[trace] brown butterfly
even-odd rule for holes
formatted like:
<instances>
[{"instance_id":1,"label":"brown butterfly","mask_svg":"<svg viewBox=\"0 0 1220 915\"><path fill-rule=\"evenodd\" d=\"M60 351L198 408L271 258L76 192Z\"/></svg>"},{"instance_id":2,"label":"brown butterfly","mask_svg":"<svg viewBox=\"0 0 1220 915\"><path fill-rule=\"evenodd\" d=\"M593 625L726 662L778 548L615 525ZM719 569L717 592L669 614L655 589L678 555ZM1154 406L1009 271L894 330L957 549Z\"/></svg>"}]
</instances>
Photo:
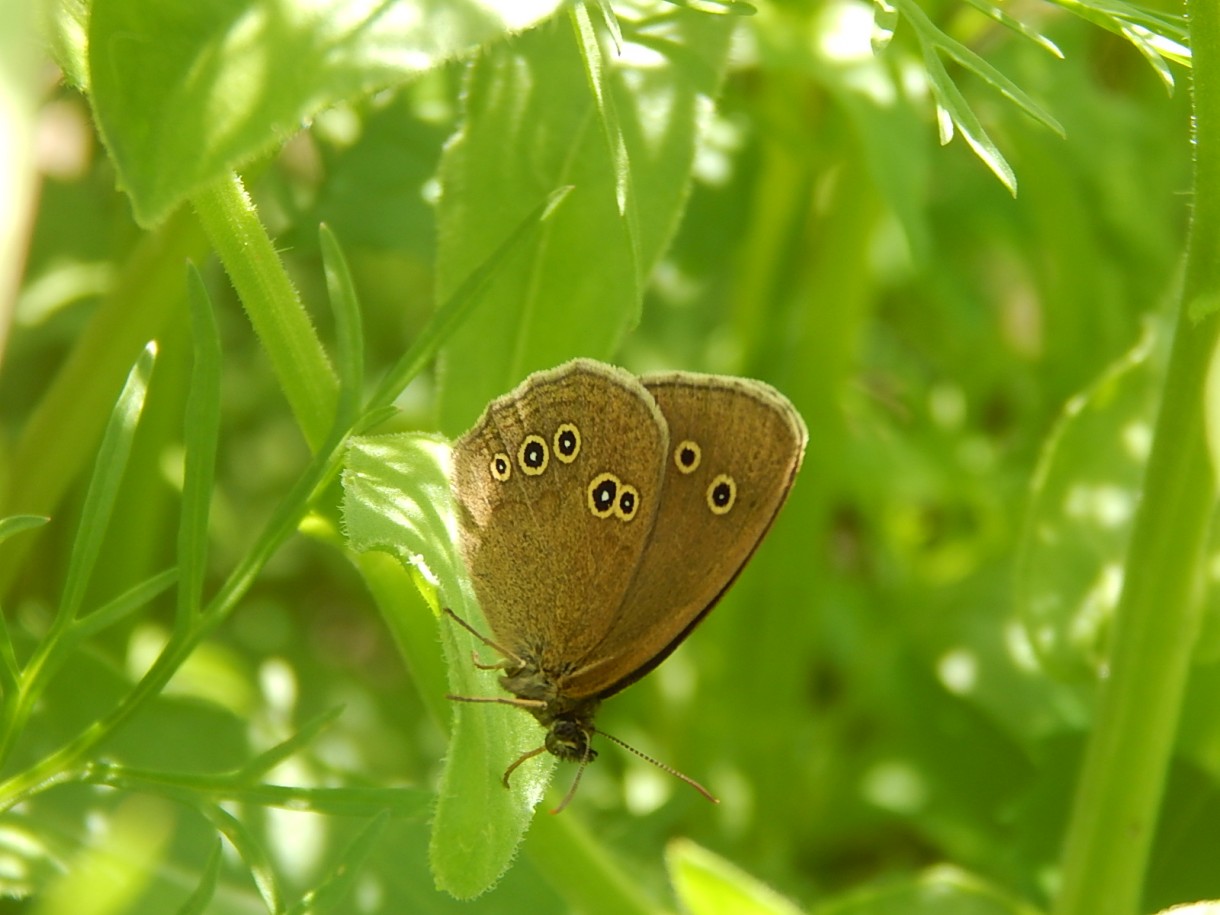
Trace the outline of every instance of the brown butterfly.
<instances>
[{"instance_id":1,"label":"brown butterfly","mask_svg":"<svg viewBox=\"0 0 1220 915\"><path fill-rule=\"evenodd\" d=\"M785 396L762 382L733 377L679 372L638 377L602 362L581 358L530 376L512 392L492 402L477 423L454 446L450 484L457 504L461 547L478 599L495 638L484 637L450 611L450 615L502 655L500 683L513 697L462 700L503 702L527 708L547 730L543 745L516 760L503 775L505 785L516 766L544 751L584 764L592 760L593 719L600 702L647 674L673 652L726 591L760 543L784 503L801 463L808 436L803 420ZM714 800L697 782L674 773Z\"/></svg>"}]
</instances>

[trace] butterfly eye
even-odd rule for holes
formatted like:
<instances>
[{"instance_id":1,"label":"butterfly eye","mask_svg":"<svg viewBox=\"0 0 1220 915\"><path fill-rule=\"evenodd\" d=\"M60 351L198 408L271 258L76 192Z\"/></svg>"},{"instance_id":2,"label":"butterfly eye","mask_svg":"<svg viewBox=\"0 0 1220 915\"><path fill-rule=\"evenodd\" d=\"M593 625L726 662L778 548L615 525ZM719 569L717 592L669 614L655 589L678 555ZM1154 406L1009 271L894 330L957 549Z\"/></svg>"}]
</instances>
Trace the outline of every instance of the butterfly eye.
<instances>
[{"instance_id":1,"label":"butterfly eye","mask_svg":"<svg viewBox=\"0 0 1220 915\"><path fill-rule=\"evenodd\" d=\"M719 474L714 478L707 491L707 503L710 510L717 515L725 515L731 510L736 500L737 490L736 484L732 477L725 474Z\"/></svg>"},{"instance_id":2,"label":"butterfly eye","mask_svg":"<svg viewBox=\"0 0 1220 915\"><path fill-rule=\"evenodd\" d=\"M674 450L674 462L678 470L684 474L689 474L698 468L701 461L701 450L698 444L691 440L684 440L678 444Z\"/></svg>"},{"instance_id":3,"label":"butterfly eye","mask_svg":"<svg viewBox=\"0 0 1220 915\"><path fill-rule=\"evenodd\" d=\"M512 465L507 454L499 452L492 456L490 464L491 473L494 479L500 482L506 482L511 476Z\"/></svg>"},{"instance_id":4,"label":"butterfly eye","mask_svg":"<svg viewBox=\"0 0 1220 915\"><path fill-rule=\"evenodd\" d=\"M524 439L519 449L518 456L518 461L523 472L530 476L537 476L542 474L547 468L549 461L549 452L545 440L539 436L530 434Z\"/></svg>"},{"instance_id":5,"label":"butterfly eye","mask_svg":"<svg viewBox=\"0 0 1220 915\"><path fill-rule=\"evenodd\" d=\"M555 434L553 443L555 456L563 463L572 463L579 454L581 444L581 437L578 427L571 423L563 423L558 428Z\"/></svg>"}]
</instances>

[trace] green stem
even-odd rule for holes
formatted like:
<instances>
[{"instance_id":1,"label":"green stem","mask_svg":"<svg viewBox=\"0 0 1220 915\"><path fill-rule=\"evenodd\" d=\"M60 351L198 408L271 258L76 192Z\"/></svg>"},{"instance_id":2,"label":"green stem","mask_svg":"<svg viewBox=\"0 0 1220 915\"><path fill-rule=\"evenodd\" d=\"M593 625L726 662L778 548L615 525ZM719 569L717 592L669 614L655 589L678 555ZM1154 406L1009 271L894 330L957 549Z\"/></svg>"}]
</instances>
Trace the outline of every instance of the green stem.
<instances>
[{"instance_id":1,"label":"green stem","mask_svg":"<svg viewBox=\"0 0 1220 915\"><path fill-rule=\"evenodd\" d=\"M286 397L311 450L317 450L331 428L338 397L338 387L335 374L315 330L252 203L238 176L232 175L207 187L193 196L191 201L239 296L261 344L267 352Z\"/></svg>"},{"instance_id":2,"label":"green stem","mask_svg":"<svg viewBox=\"0 0 1220 915\"><path fill-rule=\"evenodd\" d=\"M144 676L108 715L92 724L73 739L29 768L0 783L0 814L15 804L54 785L81 778L83 762L96 747L115 733L149 700L157 696L202 640L229 615L273 554L294 533L314 494L333 477L342 459L344 436L336 432L327 441L269 523L266 529L202 614L192 620L181 636L172 638Z\"/></svg>"},{"instance_id":3,"label":"green stem","mask_svg":"<svg viewBox=\"0 0 1220 915\"><path fill-rule=\"evenodd\" d=\"M1216 497L1216 480L1208 446L1209 414L1205 397L1220 351L1220 117L1220 5L1214 0L1187 0L1192 33L1195 134L1194 206L1178 321L1150 458L1125 570L1125 585L1116 618L1110 677L1102 683L1095 730L1089 743L1066 841L1061 889L1054 910L1057 915L1132 915L1140 911L1144 879L1200 621L1205 548Z\"/></svg>"}]
</instances>

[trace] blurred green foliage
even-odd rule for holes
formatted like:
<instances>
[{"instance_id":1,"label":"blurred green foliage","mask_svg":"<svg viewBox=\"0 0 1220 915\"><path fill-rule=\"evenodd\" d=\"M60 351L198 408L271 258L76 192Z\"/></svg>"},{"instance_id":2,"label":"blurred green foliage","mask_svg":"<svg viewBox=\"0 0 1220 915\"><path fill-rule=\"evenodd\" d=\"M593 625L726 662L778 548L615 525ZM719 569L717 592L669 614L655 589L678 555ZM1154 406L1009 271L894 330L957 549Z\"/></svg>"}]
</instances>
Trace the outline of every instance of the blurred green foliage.
<instances>
[{"instance_id":1,"label":"blurred green foliage","mask_svg":"<svg viewBox=\"0 0 1220 915\"><path fill-rule=\"evenodd\" d=\"M0 910L38 913L582 911L1022 913L1048 910L1059 884L1063 838L1107 660L1111 625L1162 385L1192 201L1187 35L1177 10L1103 2L1020 6L836 2L406 2L43 3L37 18L16 1L0 3L0 51L41 34L46 57L0 54L13 138L30 141L4 167L12 193L0 260L0 426L0 518L0 603L0 709ZM343 538L338 472L348 432L459 433L526 374L579 354L613 360L637 371L676 368L764 377L797 403L812 432L804 470L773 532L722 604L668 662L603 708L598 725L711 786L719 808L642 761L606 746L562 817L506 812L493 759L446 760L451 712L430 585L381 553L356 554ZM1143 910L1218 896L1220 635L1209 600L1144 883ZM434 810L446 764L489 771L487 816L457 828ZM442 500L421 462L403 500Z\"/></svg>"}]
</instances>

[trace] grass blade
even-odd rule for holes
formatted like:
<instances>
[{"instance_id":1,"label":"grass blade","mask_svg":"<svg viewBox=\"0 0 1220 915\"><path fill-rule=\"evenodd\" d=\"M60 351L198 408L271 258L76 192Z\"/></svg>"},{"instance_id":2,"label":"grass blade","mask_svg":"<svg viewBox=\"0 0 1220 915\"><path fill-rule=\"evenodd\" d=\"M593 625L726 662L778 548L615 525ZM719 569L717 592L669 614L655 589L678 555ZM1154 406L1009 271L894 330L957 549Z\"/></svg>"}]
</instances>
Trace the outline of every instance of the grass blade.
<instances>
[{"instance_id":1,"label":"grass blade","mask_svg":"<svg viewBox=\"0 0 1220 915\"><path fill-rule=\"evenodd\" d=\"M141 607L147 604L174 584L179 578L178 569L168 569L139 583L101 607L75 621L64 637L65 643L75 645L119 622Z\"/></svg>"},{"instance_id":2,"label":"grass blade","mask_svg":"<svg viewBox=\"0 0 1220 915\"><path fill-rule=\"evenodd\" d=\"M197 270L189 269L187 282L194 348L191 384L186 406L183 438L185 451L182 504L178 535L178 561L181 574L175 620L175 630L182 634L197 615L201 606L208 551L208 529L220 422L221 348L212 304Z\"/></svg>"},{"instance_id":3,"label":"grass blade","mask_svg":"<svg viewBox=\"0 0 1220 915\"><path fill-rule=\"evenodd\" d=\"M247 781L262 777L265 773L309 744L338 718L342 712L342 706L336 706L316 716L290 737L260 754L241 768L236 777L238 781Z\"/></svg>"},{"instance_id":4,"label":"grass blade","mask_svg":"<svg viewBox=\"0 0 1220 915\"><path fill-rule=\"evenodd\" d=\"M203 915L212 899L217 885L222 857L222 842L218 839L214 844L205 863L204 870L199 885L178 911L176 915Z\"/></svg>"},{"instance_id":5,"label":"grass blade","mask_svg":"<svg viewBox=\"0 0 1220 915\"><path fill-rule=\"evenodd\" d=\"M52 640L72 623L80 609L114 508L121 480L129 458L135 433L145 402L148 386L156 355L156 343L148 343L131 370L113 410L99 449L92 478L85 499L80 524L69 563L63 595L48 639Z\"/></svg>"},{"instance_id":6,"label":"grass blade","mask_svg":"<svg viewBox=\"0 0 1220 915\"><path fill-rule=\"evenodd\" d=\"M50 521L49 517L40 515L22 514L0 519L0 544L12 536L23 531L39 527Z\"/></svg>"},{"instance_id":7,"label":"grass blade","mask_svg":"<svg viewBox=\"0 0 1220 915\"><path fill-rule=\"evenodd\" d=\"M318 232L330 302L335 321L336 366L339 382L339 394L336 409L336 425L348 428L355 422L360 406L364 384L364 360L362 320L357 296L348 265L336 237L327 225L322 225Z\"/></svg>"},{"instance_id":8,"label":"grass blade","mask_svg":"<svg viewBox=\"0 0 1220 915\"><path fill-rule=\"evenodd\" d=\"M203 813L229 841L249 870L252 878L269 912L275 915L282 915L286 910L270 860L265 850L242 822L219 806L208 804L201 809Z\"/></svg>"},{"instance_id":9,"label":"grass blade","mask_svg":"<svg viewBox=\"0 0 1220 915\"><path fill-rule=\"evenodd\" d=\"M481 294L488 283L515 253L536 237L543 225L572 190L569 186L554 191L516 226L514 230L485 261L466 278L448 300L441 306L410 348L389 372L370 401L369 409L373 410L390 403L422 369L461 324L470 310L479 303Z\"/></svg>"},{"instance_id":10,"label":"grass blade","mask_svg":"<svg viewBox=\"0 0 1220 915\"><path fill-rule=\"evenodd\" d=\"M350 895L357 877L389 820L389 814L384 812L373 819L347 848L330 874L290 910L295 915L308 915L333 909Z\"/></svg>"}]
</instances>

